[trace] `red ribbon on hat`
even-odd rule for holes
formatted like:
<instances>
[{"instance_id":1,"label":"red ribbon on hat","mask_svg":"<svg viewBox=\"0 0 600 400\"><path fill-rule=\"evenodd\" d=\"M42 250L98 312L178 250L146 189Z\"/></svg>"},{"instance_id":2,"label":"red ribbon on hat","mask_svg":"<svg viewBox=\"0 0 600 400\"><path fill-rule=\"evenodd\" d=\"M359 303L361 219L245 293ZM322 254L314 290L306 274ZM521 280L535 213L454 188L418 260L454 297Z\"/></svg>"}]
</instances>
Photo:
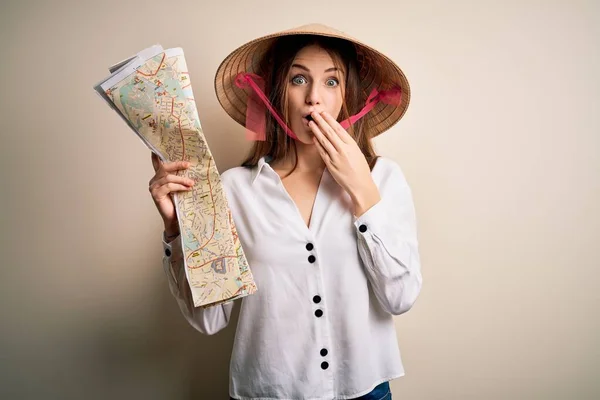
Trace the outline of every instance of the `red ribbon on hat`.
<instances>
[{"instance_id":1,"label":"red ribbon on hat","mask_svg":"<svg viewBox=\"0 0 600 400\"><path fill-rule=\"evenodd\" d=\"M242 89L251 88L252 92L248 96L246 111L246 140L266 141L266 118L265 107L268 109L287 135L294 139L298 138L286 124L270 102L264 92L264 79L258 75L251 73L241 72L236 76L235 81L236 86ZM377 89L373 89L367 99L363 108L356 114L339 123L345 130L357 121L364 117L370 111L380 102L390 105L400 105L402 94L400 87L396 87L389 90L381 91Z\"/></svg>"},{"instance_id":2,"label":"red ribbon on hat","mask_svg":"<svg viewBox=\"0 0 600 400\"><path fill-rule=\"evenodd\" d=\"M244 89L249 87L253 90L248 97L246 112L246 138L249 140L255 140L262 141L266 140L266 116L263 108L257 100L261 100L287 134L295 140L297 137L278 114L264 93L264 82L263 78L255 74L242 72L236 76L235 83L238 87Z\"/></svg>"}]
</instances>

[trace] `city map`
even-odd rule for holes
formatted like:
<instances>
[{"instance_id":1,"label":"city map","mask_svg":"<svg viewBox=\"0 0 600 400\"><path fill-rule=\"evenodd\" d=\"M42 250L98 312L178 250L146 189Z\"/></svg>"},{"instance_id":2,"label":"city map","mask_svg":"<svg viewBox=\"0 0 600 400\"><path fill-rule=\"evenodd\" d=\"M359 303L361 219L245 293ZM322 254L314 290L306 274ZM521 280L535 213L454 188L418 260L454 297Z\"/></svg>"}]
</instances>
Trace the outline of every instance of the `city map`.
<instances>
[{"instance_id":1,"label":"city map","mask_svg":"<svg viewBox=\"0 0 600 400\"><path fill-rule=\"evenodd\" d=\"M236 230L215 163L202 131L183 51L179 48L163 50L160 45L155 45L109 68L111 76L95 86L96 90L123 119L145 144L165 163L180 160L191 162L191 168L177 173L196 182L192 190L173 194L180 227L184 266L195 306L204 308L227 302L252 294L257 290Z\"/></svg>"}]
</instances>

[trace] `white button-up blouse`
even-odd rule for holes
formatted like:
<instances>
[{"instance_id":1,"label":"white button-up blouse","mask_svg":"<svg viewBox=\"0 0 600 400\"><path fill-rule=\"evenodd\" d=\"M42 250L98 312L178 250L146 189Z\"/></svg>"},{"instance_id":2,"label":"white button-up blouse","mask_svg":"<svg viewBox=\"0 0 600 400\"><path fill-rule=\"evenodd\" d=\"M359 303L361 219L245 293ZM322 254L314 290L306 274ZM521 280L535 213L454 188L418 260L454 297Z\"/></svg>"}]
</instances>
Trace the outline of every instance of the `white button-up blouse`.
<instances>
[{"instance_id":1,"label":"white button-up blouse","mask_svg":"<svg viewBox=\"0 0 600 400\"><path fill-rule=\"evenodd\" d=\"M316 196L309 227L305 223L297 207L285 189L279 176L263 157L255 168L235 167L220 174L237 232L259 291L241 300L241 308L230 365L230 396L240 400L277 399L350 399L366 394L379 384L404 375L393 317L410 310L420 292L422 283L415 214L411 191L398 164L386 157L379 157L371 173L382 199L357 219L353 214L353 205L349 196L325 168ZM184 316L194 328L207 335L215 334L227 326L234 302L205 309L193 308L183 267L179 237L168 244L163 237L165 256L163 261L170 288Z\"/></svg>"}]
</instances>

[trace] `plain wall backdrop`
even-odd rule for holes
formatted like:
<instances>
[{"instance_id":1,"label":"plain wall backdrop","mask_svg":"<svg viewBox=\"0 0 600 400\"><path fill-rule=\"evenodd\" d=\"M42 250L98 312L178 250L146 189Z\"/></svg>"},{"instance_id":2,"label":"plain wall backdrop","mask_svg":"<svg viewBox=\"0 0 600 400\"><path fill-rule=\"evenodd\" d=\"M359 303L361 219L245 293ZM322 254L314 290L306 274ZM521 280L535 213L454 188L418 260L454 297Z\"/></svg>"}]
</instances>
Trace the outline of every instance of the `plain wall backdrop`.
<instances>
[{"instance_id":1,"label":"plain wall backdrop","mask_svg":"<svg viewBox=\"0 0 600 400\"><path fill-rule=\"evenodd\" d=\"M185 322L169 292L161 263L161 221L147 189L153 173L149 151L91 88L108 74L107 67L153 44L184 48L204 133L221 172L239 164L249 148L241 127L227 117L215 98L212 78L221 60L236 47L255 37L316 21L333 26L385 52L403 68L411 84L412 102L400 123L374 141L377 151L401 164L413 191L418 216L424 287L412 311L396 318L398 337L407 375L391 383L395 399L600 399L599 245L600 231L600 3L593 1L339 1L101 1L13 1L0 4L1 237L0 392L1 399L226 399L228 392L228 367L237 318L217 336L203 336Z\"/></svg>"}]
</instances>

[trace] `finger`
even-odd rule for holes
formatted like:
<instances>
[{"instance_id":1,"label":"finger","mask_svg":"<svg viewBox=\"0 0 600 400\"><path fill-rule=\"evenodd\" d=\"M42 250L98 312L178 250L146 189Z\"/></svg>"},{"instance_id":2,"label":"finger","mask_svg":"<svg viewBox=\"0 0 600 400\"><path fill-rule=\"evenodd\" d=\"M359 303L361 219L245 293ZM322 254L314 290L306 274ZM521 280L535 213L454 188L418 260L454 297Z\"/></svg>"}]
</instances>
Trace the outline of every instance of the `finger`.
<instances>
[{"instance_id":1,"label":"finger","mask_svg":"<svg viewBox=\"0 0 600 400\"><path fill-rule=\"evenodd\" d=\"M340 153L342 150L343 143L331 124L326 121L319 113L313 112L313 118L317 123L322 132L326 135L329 140L334 147ZM334 120L333 123L337 124L337 121Z\"/></svg>"},{"instance_id":2,"label":"finger","mask_svg":"<svg viewBox=\"0 0 600 400\"><path fill-rule=\"evenodd\" d=\"M156 187L149 188L153 198L157 201L170 194L174 192L188 192L194 188L189 186L171 182L164 185Z\"/></svg>"},{"instance_id":3,"label":"finger","mask_svg":"<svg viewBox=\"0 0 600 400\"><path fill-rule=\"evenodd\" d=\"M157 193L162 196L166 195L170 192L169 188L176 187L194 188L195 183L192 179L170 174L156 180L149 188L150 192Z\"/></svg>"},{"instance_id":4,"label":"finger","mask_svg":"<svg viewBox=\"0 0 600 400\"><path fill-rule=\"evenodd\" d=\"M159 169L162 162L160 160L158 156L153 152L151 152L151 158L153 167L155 172Z\"/></svg>"},{"instance_id":5,"label":"finger","mask_svg":"<svg viewBox=\"0 0 600 400\"><path fill-rule=\"evenodd\" d=\"M155 182L171 173L178 172L178 171L187 169L191 166L190 162L181 161L177 161L169 163L164 163L158 159L158 157L153 153L153 165L155 165L155 169L156 174L151 178L148 184L150 186ZM154 160L156 156L156 161ZM158 164L154 164L155 162Z\"/></svg>"},{"instance_id":6,"label":"finger","mask_svg":"<svg viewBox=\"0 0 600 400\"><path fill-rule=\"evenodd\" d=\"M323 134L321 130L314 121L310 121L309 126L313 132L317 141L321 146L328 154L331 157L338 152L336 149L330 142L327 137Z\"/></svg>"},{"instance_id":7,"label":"finger","mask_svg":"<svg viewBox=\"0 0 600 400\"><path fill-rule=\"evenodd\" d=\"M313 136L313 141L315 144L320 155L325 162L327 166L329 166L331 161L331 159L329 155L325 149L321 144L317 138Z\"/></svg>"},{"instance_id":8,"label":"finger","mask_svg":"<svg viewBox=\"0 0 600 400\"><path fill-rule=\"evenodd\" d=\"M349 140L355 140L351 136L337 121L334 117L325 111L322 114L322 118L331 126L338 137L345 143L349 143Z\"/></svg>"},{"instance_id":9,"label":"finger","mask_svg":"<svg viewBox=\"0 0 600 400\"><path fill-rule=\"evenodd\" d=\"M191 165L191 163L186 161L173 161L175 162L167 163L163 164L166 172L174 172L176 171L188 169Z\"/></svg>"},{"instance_id":10,"label":"finger","mask_svg":"<svg viewBox=\"0 0 600 400\"><path fill-rule=\"evenodd\" d=\"M195 180L181 176L169 174L156 180L149 186L154 187L159 187L167 185L170 183L174 183L179 184L186 186L190 186L190 187L195 185Z\"/></svg>"}]
</instances>

